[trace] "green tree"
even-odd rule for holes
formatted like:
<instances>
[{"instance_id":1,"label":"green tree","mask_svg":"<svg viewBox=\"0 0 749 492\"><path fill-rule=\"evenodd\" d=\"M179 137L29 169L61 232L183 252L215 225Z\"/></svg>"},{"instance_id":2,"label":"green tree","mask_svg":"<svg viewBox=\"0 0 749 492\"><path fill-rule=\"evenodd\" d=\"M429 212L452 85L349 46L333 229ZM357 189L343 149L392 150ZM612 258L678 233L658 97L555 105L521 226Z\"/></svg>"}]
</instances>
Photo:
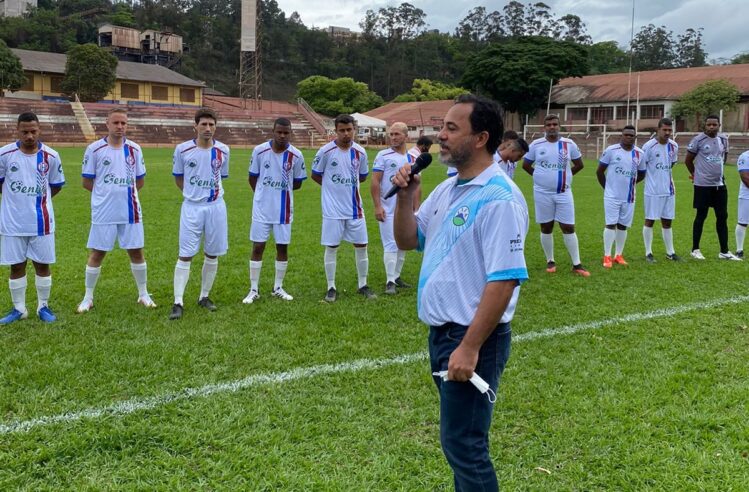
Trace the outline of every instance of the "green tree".
<instances>
[{"instance_id":1,"label":"green tree","mask_svg":"<svg viewBox=\"0 0 749 492\"><path fill-rule=\"evenodd\" d=\"M20 59L10 50L5 42L0 39L0 98L5 90L15 91L19 89L26 83L26 79Z\"/></svg>"},{"instance_id":2,"label":"green tree","mask_svg":"<svg viewBox=\"0 0 749 492\"><path fill-rule=\"evenodd\" d=\"M629 63L629 54L622 50L615 41L602 41L604 42L595 43L590 46L588 50L588 59L590 67L590 75L628 72Z\"/></svg>"},{"instance_id":3,"label":"green tree","mask_svg":"<svg viewBox=\"0 0 749 492\"><path fill-rule=\"evenodd\" d=\"M426 79L414 79L412 89L407 93L401 94L394 99L394 102L410 102L423 101L444 100L453 99L461 94L470 92L466 89Z\"/></svg>"},{"instance_id":4,"label":"green tree","mask_svg":"<svg viewBox=\"0 0 749 492\"><path fill-rule=\"evenodd\" d=\"M733 64L745 64L749 63L749 52L744 52L736 55L731 59L730 63Z\"/></svg>"},{"instance_id":5,"label":"green tree","mask_svg":"<svg viewBox=\"0 0 749 492\"><path fill-rule=\"evenodd\" d=\"M684 94L681 98L672 108L672 116L685 118L690 117L694 117L698 126L702 118L711 114L718 114L721 110L726 111L735 110L740 98L740 92L738 88L727 80L720 79L718 80L712 80L699 85L690 91Z\"/></svg>"},{"instance_id":6,"label":"green tree","mask_svg":"<svg viewBox=\"0 0 749 492\"><path fill-rule=\"evenodd\" d=\"M556 83L562 78L573 76L578 77L588 74L588 55L586 47L567 41L557 41L543 37L524 37L510 40L504 43L491 45L480 52L470 60L462 80L462 85L473 88L490 96L502 104L506 110L526 114L533 114L540 108L546 106L550 82Z\"/></svg>"},{"instance_id":7,"label":"green tree","mask_svg":"<svg viewBox=\"0 0 749 492\"><path fill-rule=\"evenodd\" d=\"M331 116L343 113L365 112L383 104L383 99L375 93L369 90L368 86L361 82L357 82L350 78L340 78L333 80L323 76L311 76L297 83L298 91L297 96L305 99L315 111Z\"/></svg>"},{"instance_id":8,"label":"green tree","mask_svg":"<svg viewBox=\"0 0 749 492\"><path fill-rule=\"evenodd\" d=\"M100 100L115 87L117 60L115 56L93 44L83 44L68 50L65 75L62 84L63 93L71 95L77 93L81 100L91 102Z\"/></svg>"},{"instance_id":9,"label":"green tree","mask_svg":"<svg viewBox=\"0 0 749 492\"><path fill-rule=\"evenodd\" d=\"M684 34L678 36L675 49L676 59L676 66L685 68L690 67L698 67L706 65L706 53L702 41L702 28L694 29L688 27Z\"/></svg>"},{"instance_id":10,"label":"green tree","mask_svg":"<svg viewBox=\"0 0 749 492\"><path fill-rule=\"evenodd\" d=\"M676 54L674 50L673 35L672 31L668 31L665 26L656 27L652 23L641 29L635 36L632 43L633 61L633 68L636 70L653 70L671 68L677 64Z\"/></svg>"}]
</instances>

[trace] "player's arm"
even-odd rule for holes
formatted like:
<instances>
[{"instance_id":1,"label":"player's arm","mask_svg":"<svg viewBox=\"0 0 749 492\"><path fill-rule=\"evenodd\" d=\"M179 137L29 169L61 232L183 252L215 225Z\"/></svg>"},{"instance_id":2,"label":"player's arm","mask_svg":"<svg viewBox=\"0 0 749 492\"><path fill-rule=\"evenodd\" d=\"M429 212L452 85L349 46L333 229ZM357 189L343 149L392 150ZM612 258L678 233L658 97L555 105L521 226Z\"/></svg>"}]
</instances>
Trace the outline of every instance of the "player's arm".
<instances>
[{"instance_id":1,"label":"player's arm","mask_svg":"<svg viewBox=\"0 0 749 492\"><path fill-rule=\"evenodd\" d=\"M689 172L690 176L694 176L695 169L694 160L696 154L695 154L688 150L687 153L685 160L685 165L687 169Z\"/></svg>"},{"instance_id":2,"label":"player's arm","mask_svg":"<svg viewBox=\"0 0 749 492\"><path fill-rule=\"evenodd\" d=\"M373 176L370 185L370 192L373 202L376 220L383 223L385 219L385 213L381 201L381 185L384 173L376 169L373 172Z\"/></svg>"},{"instance_id":3,"label":"player's arm","mask_svg":"<svg viewBox=\"0 0 749 492\"><path fill-rule=\"evenodd\" d=\"M571 167L571 171L572 175L575 175L584 168L584 164L582 160L583 159L579 157L571 161L573 165Z\"/></svg>"},{"instance_id":4,"label":"player's arm","mask_svg":"<svg viewBox=\"0 0 749 492\"><path fill-rule=\"evenodd\" d=\"M50 186L51 197L53 197L57 195L61 190L62 189L62 185L58 186Z\"/></svg>"},{"instance_id":5,"label":"player's arm","mask_svg":"<svg viewBox=\"0 0 749 492\"><path fill-rule=\"evenodd\" d=\"M82 187L88 191L92 193L94 185L94 180L93 178L89 178L84 176L83 178L82 176Z\"/></svg>"},{"instance_id":6,"label":"player's arm","mask_svg":"<svg viewBox=\"0 0 749 492\"><path fill-rule=\"evenodd\" d=\"M183 191L184 183L184 176L182 175L176 175L178 176L174 176L176 186L181 190L179 191Z\"/></svg>"},{"instance_id":7,"label":"player's arm","mask_svg":"<svg viewBox=\"0 0 749 492\"><path fill-rule=\"evenodd\" d=\"M739 172L740 178L745 187L749 187L749 170L745 170L747 171L741 171Z\"/></svg>"},{"instance_id":8,"label":"player's arm","mask_svg":"<svg viewBox=\"0 0 749 492\"><path fill-rule=\"evenodd\" d=\"M646 171L644 171L638 170L637 173L636 183L638 183L645 179L646 173Z\"/></svg>"},{"instance_id":9,"label":"player's arm","mask_svg":"<svg viewBox=\"0 0 749 492\"><path fill-rule=\"evenodd\" d=\"M607 167L607 165L603 163L599 163L599 165L596 171L596 176L601 187L605 189L606 183L606 178L605 174Z\"/></svg>"},{"instance_id":10,"label":"player's arm","mask_svg":"<svg viewBox=\"0 0 749 492\"><path fill-rule=\"evenodd\" d=\"M137 178L136 179L136 188L138 191L142 189L144 185L145 179L144 181L144 176L142 176Z\"/></svg>"},{"instance_id":11,"label":"player's arm","mask_svg":"<svg viewBox=\"0 0 749 492\"><path fill-rule=\"evenodd\" d=\"M533 176L534 171L533 162L535 162L524 158L523 162L522 167L529 175Z\"/></svg>"},{"instance_id":12,"label":"player's arm","mask_svg":"<svg viewBox=\"0 0 749 492\"><path fill-rule=\"evenodd\" d=\"M413 211L415 212L419 209L421 202L421 188L420 183L419 185L415 192L414 191L413 207Z\"/></svg>"},{"instance_id":13,"label":"player's arm","mask_svg":"<svg viewBox=\"0 0 749 492\"><path fill-rule=\"evenodd\" d=\"M412 250L419 247L419 240L417 220L414 211L413 203L415 192L419 186L421 177L419 175L409 176L411 168L411 164L406 164L396 172L393 181L393 185L401 188L398 193L394 215L393 231L396 243L399 249L404 250Z\"/></svg>"},{"instance_id":14,"label":"player's arm","mask_svg":"<svg viewBox=\"0 0 749 492\"><path fill-rule=\"evenodd\" d=\"M257 191L256 190L256 186L258 178L259 177L251 174L250 173L248 180L250 186L253 192Z\"/></svg>"}]
</instances>

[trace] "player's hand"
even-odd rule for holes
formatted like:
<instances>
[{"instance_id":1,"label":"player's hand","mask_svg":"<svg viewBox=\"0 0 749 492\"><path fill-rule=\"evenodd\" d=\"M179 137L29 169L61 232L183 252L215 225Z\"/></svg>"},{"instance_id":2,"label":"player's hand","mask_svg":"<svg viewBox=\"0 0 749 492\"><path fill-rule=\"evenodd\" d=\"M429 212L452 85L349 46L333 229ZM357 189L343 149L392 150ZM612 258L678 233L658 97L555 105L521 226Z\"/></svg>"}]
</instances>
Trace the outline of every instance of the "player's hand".
<instances>
[{"instance_id":1,"label":"player's hand","mask_svg":"<svg viewBox=\"0 0 749 492\"><path fill-rule=\"evenodd\" d=\"M386 217L384 216L386 215L383 207L380 206L375 208L375 216L376 220L380 222L384 222Z\"/></svg>"},{"instance_id":2,"label":"player's hand","mask_svg":"<svg viewBox=\"0 0 749 492\"><path fill-rule=\"evenodd\" d=\"M392 184L400 188L398 195L401 196L407 196L412 194L417 189L421 179L419 175L410 176L412 166L407 163L400 168L393 177Z\"/></svg>"},{"instance_id":3,"label":"player's hand","mask_svg":"<svg viewBox=\"0 0 749 492\"><path fill-rule=\"evenodd\" d=\"M468 381L472 376L475 370L478 360L478 351L470 349L461 343L453 352L450 357L448 363L448 380L462 382Z\"/></svg>"}]
</instances>

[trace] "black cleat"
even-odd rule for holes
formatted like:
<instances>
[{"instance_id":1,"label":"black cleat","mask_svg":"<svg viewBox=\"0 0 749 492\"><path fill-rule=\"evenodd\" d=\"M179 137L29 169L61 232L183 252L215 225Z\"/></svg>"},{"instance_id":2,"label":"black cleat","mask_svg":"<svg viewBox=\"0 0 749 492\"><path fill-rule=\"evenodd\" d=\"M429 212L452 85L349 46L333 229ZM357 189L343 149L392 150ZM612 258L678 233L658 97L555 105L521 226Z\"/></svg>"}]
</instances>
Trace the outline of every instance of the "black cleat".
<instances>
[{"instance_id":1,"label":"black cleat","mask_svg":"<svg viewBox=\"0 0 749 492\"><path fill-rule=\"evenodd\" d=\"M676 254L675 253L673 254L667 254L666 257L667 259L675 262L679 262L682 261L680 257Z\"/></svg>"},{"instance_id":2,"label":"black cleat","mask_svg":"<svg viewBox=\"0 0 749 492\"><path fill-rule=\"evenodd\" d=\"M203 297L198 301L198 305L206 309L211 312L216 311L217 309L216 305L207 297Z\"/></svg>"},{"instance_id":3,"label":"black cleat","mask_svg":"<svg viewBox=\"0 0 749 492\"><path fill-rule=\"evenodd\" d=\"M395 283L398 288L411 288L412 286L411 284L407 283L400 278L402 277L399 277L395 279Z\"/></svg>"},{"instance_id":4,"label":"black cleat","mask_svg":"<svg viewBox=\"0 0 749 492\"><path fill-rule=\"evenodd\" d=\"M744 253L743 250L741 250L736 252L735 256L741 259L745 258L744 257Z\"/></svg>"},{"instance_id":5,"label":"black cleat","mask_svg":"<svg viewBox=\"0 0 749 492\"><path fill-rule=\"evenodd\" d=\"M652 253L650 253L645 256L647 262L653 264L651 263L656 263L656 261Z\"/></svg>"},{"instance_id":6,"label":"black cleat","mask_svg":"<svg viewBox=\"0 0 749 492\"><path fill-rule=\"evenodd\" d=\"M365 297L365 299L369 299L368 300L377 298L377 297L371 290L367 285L364 286L358 289L358 293Z\"/></svg>"},{"instance_id":7,"label":"black cleat","mask_svg":"<svg viewBox=\"0 0 749 492\"><path fill-rule=\"evenodd\" d=\"M325 302L332 303L336 301L337 299L337 291L335 288L331 287L332 288L329 288L324 299Z\"/></svg>"},{"instance_id":8,"label":"black cleat","mask_svg":"<svg viewBox=\"0 0 749 492\"><path fill-rule=\"evenodd\" d=\"M179 304L174 304L171 311L169 316L169 320L177 320L182 318L183 312L183 306Z\"/></svg>"},{"instance_id":9,"label":"black cleat","mask_svg":"<svg viewBox=\"0 0 749 492\"><path fill-rule=\"evenodd\" d=\"M396 286L395 282L390 281L386 283L386 285L384 293L387 295L393 295L397 294Z\"/></svg>"}]
</instances>

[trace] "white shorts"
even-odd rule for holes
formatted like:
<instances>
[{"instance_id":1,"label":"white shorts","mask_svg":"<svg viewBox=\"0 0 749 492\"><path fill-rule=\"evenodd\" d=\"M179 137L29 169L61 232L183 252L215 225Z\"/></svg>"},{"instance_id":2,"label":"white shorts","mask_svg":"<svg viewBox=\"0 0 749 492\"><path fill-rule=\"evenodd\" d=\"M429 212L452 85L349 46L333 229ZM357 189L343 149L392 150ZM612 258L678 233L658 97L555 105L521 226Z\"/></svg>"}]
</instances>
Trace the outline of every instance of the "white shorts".
<instances>
[{"instance_id":1,"label":"white shorts","mask_svg":"<svg viewBox=\"0 0 749 492\"><path fill-rule=\"evenodd\" d=\"M556 221L562 224L575 225L574 199L570 189L562 193L556 194L542 193L534 191L535 215L536 223L541 224Z\"/></svg>"},{"instance_id":2,"label":"white shorts","mask_svg":"<svg viewBox=\"0 0 749 492\"><path fill-rule=\"evenodd\" d=\"M211 256L221 256L227 253L228 247L228 231L226 206L224 200L220 200L210 203L197 203L184 201L181 210L179 236L179 257L193 257L199 253L201 237L204 236L204 244L203 249L205 254Z\"/></svg>"},{"instance_id":3,"label":"white shorts","mask_svg":"<svg viewBox=\"0 0 749 492\"><path fill-rule=\"evenodd\" d=\"M41 264L54 264L56 259L55 254L55 238L54 233L43 236L12 236L4 235L0 240L0 265L13 265L23 263L28 259Z\"/></svg>"},{"instance_id":4,"label":"white shorts","mask_svg":"<svg viewBox=\"0 0 749 492\"><path fill-rule=\"evenodd\" d=\"M378 222L379 226L380 234L384 252L397 252L398 248L394 238L394 233L393 224L394 216L386 214L384 222Z\"/></svg>"},{"instance_id":5,"label":"white shorts","mask_svg":"<svg viewBox=\"0 0 749 492\"><path fill-rule=\"evenodd\" d=\"M342 240L355 244L368 244L368 239L365 219L333 219L323 218L321 240L321 244L325 246L338 246Z\"/></svg>"},{"instance_id":6,"label":"white shorts","mask_svg":"<svg viewBox=\"0 0 749 492\"><path fill-rule=\"evenodd\" d=\"M116 239L121 249L142 249L144 245L144 233L143 224L141 222L133 224L92 224L87 244L87 248L94 249L101 251L112 251Z\"/></svg>"},{"instance_id":7,"label":"white shorts","mask_svg":"<svg viewBox=\"0 0 749 492\"><path fill-rule=\"evenodd\" d=\"M255 242L265 242L270 238L271 230L276 244L289 244L291 236L291 224L274 224L252 221L250 231L250 241Z\"/></svg>"},{"instance_id":8,"label":"white shorts","mask_svg":"<svg viewBox=\"0 0 749 492\"><path fill-rule=\"evenodd\" d=\"M608 198L604 198L604 203L605 225L613 225L620 224L630 228L632 223L634 214L635 204L620 200L616 200Z\"/></svg>"},{"instance_id":9,"label":"white shorts","mask_svg":"<svg viewBox=\"0 0 749 492\"><path fill-rule=\"evenodd\" d=\"M738 199L738 218L737 220L739 224L749 224L749 199Z\"/></svg>"},{"instance_id":10,"label":"white shorts","mask_svg":"<svg viewBox=\"0 0 749 492\"><path fill-rule=\"evenodd\" d=\"M650 220L667 219L672 220L675 216L675 195L669 196L651 196L645 195L644 199L645 219Z\"/></svg>"}]
</instances>

